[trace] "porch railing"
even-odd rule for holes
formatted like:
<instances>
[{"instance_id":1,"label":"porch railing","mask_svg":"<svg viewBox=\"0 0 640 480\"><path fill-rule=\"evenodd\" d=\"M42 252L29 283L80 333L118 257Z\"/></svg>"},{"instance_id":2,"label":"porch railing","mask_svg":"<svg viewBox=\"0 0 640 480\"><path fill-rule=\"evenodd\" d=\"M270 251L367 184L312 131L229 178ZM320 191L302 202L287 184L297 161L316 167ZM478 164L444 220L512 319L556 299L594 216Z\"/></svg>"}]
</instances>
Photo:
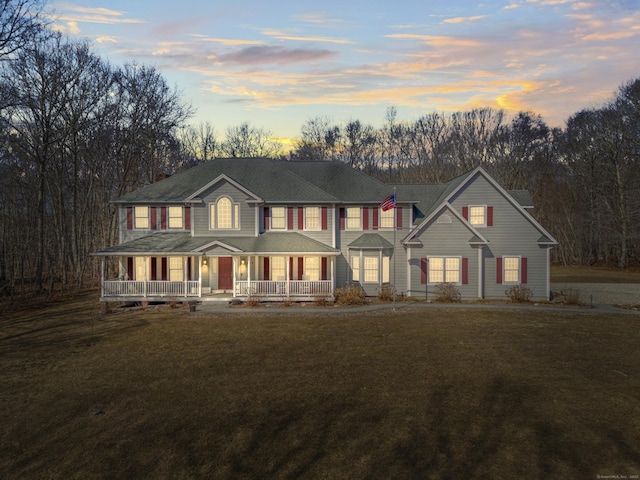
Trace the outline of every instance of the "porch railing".
<instances>
[{"instance_id":1,"label":"porch railing","mask_svg":"<svg viewBox=\"0 0 640 480\"><path fill-rule=\"evenodd\" d=\"M201 296L200 281L134 281L112 280L106 280L102 282L102 297L197 297Z\"/></svg>"},{"instance_id":2,"label":"porch railing","mask_svg":"<svg viewBox=\"0 0 640 480\"><path fill-rule=\"evenodd\" d=\"M333 294L332 287L332 281L328 280L319 280L315 281L303 280L279 281L236 281L236 296L252 296L261 297L265 296L286 297L299 297L330 296Z\"/></svg>"}]
</instances>

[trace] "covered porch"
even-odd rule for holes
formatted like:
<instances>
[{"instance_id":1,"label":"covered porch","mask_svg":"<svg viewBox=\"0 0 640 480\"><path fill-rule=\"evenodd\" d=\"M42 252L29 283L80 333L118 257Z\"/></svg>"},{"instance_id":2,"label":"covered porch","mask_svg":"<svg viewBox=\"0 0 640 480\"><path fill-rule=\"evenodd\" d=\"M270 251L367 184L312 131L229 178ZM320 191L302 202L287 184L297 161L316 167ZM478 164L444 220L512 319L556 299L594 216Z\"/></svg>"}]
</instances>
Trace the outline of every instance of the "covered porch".
<instances>
[{"instance_id":1,"label":"covered porch","mask_svg":"<svg viewBox=\"0 0 640 480\"><path fill-rule=\"evenodd\" d=\"M186 239L175 234L157 234L124 244L97 253L102 259L101 301L144 301L151 302L184 301L213 301L234 298L264 301L312 301L319 297L331 298L335 289L335 278L337 250L296 233L274 234L251 238L213 238ZM184 252L185 246L190 247L188 252ZM174 248L178 242L181 249ZM168 235L174 237L170 243Z\"/></svg>"}]
</instances>

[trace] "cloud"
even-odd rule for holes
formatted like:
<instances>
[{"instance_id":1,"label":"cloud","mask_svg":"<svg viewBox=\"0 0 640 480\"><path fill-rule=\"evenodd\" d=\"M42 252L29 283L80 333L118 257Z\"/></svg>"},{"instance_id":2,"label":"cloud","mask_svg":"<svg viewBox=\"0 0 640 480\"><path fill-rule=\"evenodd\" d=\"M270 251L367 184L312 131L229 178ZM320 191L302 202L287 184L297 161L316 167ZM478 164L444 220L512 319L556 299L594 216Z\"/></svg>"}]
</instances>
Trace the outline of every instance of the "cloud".
<instances>
[{"instance_id":1,"label":"cloud","mask_svg":"<svg viewBox=\"0 0 640 480\"><path fill-rule=\"evenodd\" d=\"M477 15L479 16L463 17L457 17L444 20L440 23L445 24L453 24L468 23L475 22L482 19L487 18L487 16L485 15Z\"/></svg>"},{"instance_id":2,"label":"cloud","mask_svg":"<svg viewBox=\"0 0 640 480\"><path fill-rule=\"evenodd\" d=\"M208 42L220 44L229 46L248 45L263 45L265 42L257 40L239 39L222 38L210 37L204 35L196 34L190 35L194 37L203 42Z\"/></svg>"},{"instance_id":3,"label":"cloud","mask_svg":"<svg viewBox=\"0 0 640 480\"><path fill-rule=\"evenodd\" d=\"M450 36L442 36L404 33L402 34L392 34L386 35L387 38L402 39L414 39L435 46L448 46L471 47L477 47L483 44L480 40L475 39Z\"/></svg>"},{"instance_id":4,"label":"cloud","mask_svg":"<svg viewBox=\"0 0 640 480\"><path fill-rule=\"evenodd\" d=\"M301 41L310 42L320 42L340 44L350 44L354 42L348 39L338 38L319 36L303 36L290 34L277 30L270 29L262 30L262 34L268 36L273 37L280 40Z\"/></svg>"},{"instance_id":5,"label":"cloud","mask_svg":"<svg viewBox=\"0 0 640 480\"><path fill-rule=\"evenodd\" d=\"M337 53L329 50L311 49L293 49L277 46L268 46L251 46L236 52L221 55L217 57L219 62L247 65L274 64L289 64L311 62L328 58L336 55Z\"/></svg>"},{"instance_id":6,"label":"cloud","mask_svg":"<svg viewBox=\"0 0 640 480\"><path fill-rule=\"evenodd\" d=\"M55 10L64 11L64 14L54 15L54 21L61 21L83 23L112 24L135 24L146 23L138 19L128 18L124 17L126 12L104 8L90 8L69 4L62 3L54 5Z\"/></svg>"}]
</instances>

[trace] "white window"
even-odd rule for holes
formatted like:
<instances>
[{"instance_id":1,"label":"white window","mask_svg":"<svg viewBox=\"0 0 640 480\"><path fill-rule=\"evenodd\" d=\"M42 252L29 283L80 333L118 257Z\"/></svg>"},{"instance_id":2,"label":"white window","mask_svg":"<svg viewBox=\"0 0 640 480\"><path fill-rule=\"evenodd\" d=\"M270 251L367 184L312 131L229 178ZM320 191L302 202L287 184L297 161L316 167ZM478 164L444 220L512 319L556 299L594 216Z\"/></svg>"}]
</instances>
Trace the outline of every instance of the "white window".
<instances>
[{"instance_id":1,"label":"white window","mask_svg":"<svg viewBox=\"0 0 640 480\"><path fill-rule=\"evenodd\" d=\"M360 281L360 259L359 255L355 255L351 257L352 279L352 281Z\"/></svg>"},{"instance_id":2,"label":"white window","mask_svg":"<svg viewBox=\"0 0 640 480\"><path fill-rule=\"evenodd\" d=\"M321 229L320 220L320 207L305 207L305 221L304 230L317 231Z\"/></svg>"},{"instance_id":3,"label":"white window","mask_svg":"<svg viewBox=\"0 0 640 480\"><path fill-rule=\"evenodd\" d=\"M149 229L149 207L145 206L137 206L134 208L135 222L135 229Z\"/></svg>"},{"instance_id":4,"label":"white window","mask_svg":"<svg viewBox=\"0 0 640 480\"><path fill-rule=\"evenodd\" d=\"M380 228L394 228L394 217L395 209L391 209L384 211L380 208Z\"/></svg>"},{"instance_id":5,"label":"white window","mask_svg":"<svg viewBox=\"0 0 640 480\"><path fill-rule=\"evenodd\" d=\"M383 256L382 259L383 264L382 265L382 282L385 283L390 283L390 257L386 256Z\"/></svg>"},{"instance_id":6,"label":"white window","mask_svg":"<svg viewBox=\"0 0 640 480\"><path fill-rule=\"evenodd\" d=\"M210 205L210 229L240 229L239 208L239 204L233 204L231 200L227 197L222 197L215 203Z\"/></svg>"},{"instance_id":7,"label":"white window","mask_svg":"<svg viewBox=\"0 0 640 480\"><path fill-rule=\"evenodd\" d=\"M180 207L173 206L168 208L169 224L169 228L183 228L183 209L184 208Z\"/></svg>"},{"instance_id":8,"label":"white window","mask_svg":"<svg viewBox=\"0 0 640 480\"><path fill-rule=\"evenodd\" d=\"M460 257L428 257L428 283L460 283L460 268L461 262Z\"/></svg>"},{"instance_id":9,"label":"white window","mask_svg":"<svg viewBox=\"0 0 640 480\"><path fill-rule=\"evenodd\" d=\"M469 221L471 225L478 226L486 226L486 206L469 206Z\"/></svg>"},{"instance_id":10,"label":"white window","mask_svg":"<svg viewBox=\"0 0 640 480\"><path fill-rule=\"evenodd\" d=\"M305 273L306 279L314 281L320 280L320 261L319 257L305 257L304 261L305 261L304 269Z\"/></svg>"},{"instance_id":11,"label":"white window","mask_svg":"<svg viewBox=\"0 0 640 480\"><path fill-rule=\"evenodd\" d=\"M271 224L270 228L274 230L282 229L286 229L286 207L271 207Z\"/></svg>"},{"instance_id":12,"label":"white window","mask_svg":"<svg viewBox=\"0 0 640 480\"><path fill-rule=\"evenodd\" d=\"M504 275L504 283L520 283L520 257L503 257Z\"/></svg>"},{"instance_id":13,"label":"white window","mask_svg":"<svg viewBox=\"0 0 640 480\"><path fill-rule=\"evenodd\" d=\"M379 283L379 257L364 257L364 282L369 283Z\"/></svg>"},{"instance_id":14,"label":"white window","mask_svg":"<svg viewBox=\"0 0 640 480\"><path fill-rule=\"evenodd\" d=\"M361 217L361 207L346 207L346 230L359 230L362 228Z\"/></svg>"},{"instance_id":15,"label":"white window","mask_svg":"<svg viewBox=\"0 0 640 480\"><path fill-rule=\"evenodd\" d=\"M271 280L276 281L281 281L286 280L286 261L285 257L271 257L270 261L271 275Z\"/></svg>"},{"instance_id":16,"label":"white window","mask_svg":"<svg viewBox=\"0 0 640 480\"><path fill-rule=\"evenodd\" d=\"M183 259L180 257L169 257L169 281L184 281L183 268Z\"/></svg>"}]
</instances>

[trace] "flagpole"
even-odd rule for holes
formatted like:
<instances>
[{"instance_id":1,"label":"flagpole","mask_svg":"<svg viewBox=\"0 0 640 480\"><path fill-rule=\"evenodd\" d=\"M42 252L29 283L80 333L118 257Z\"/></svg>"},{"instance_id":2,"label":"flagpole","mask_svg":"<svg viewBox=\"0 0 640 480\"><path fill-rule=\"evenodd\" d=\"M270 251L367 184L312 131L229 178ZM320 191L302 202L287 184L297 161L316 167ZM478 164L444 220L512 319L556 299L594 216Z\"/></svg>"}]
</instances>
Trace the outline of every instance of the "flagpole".
<instances>
[{"instance_id":1,"label":"flagpole","mask_svg":"<svg viewBox=\"0 0 640 480\"><path fill-rule=\"evenodd\" d=\"M397 219L397 205L396 188L395 185L393 189L394 207L393 217L394 219L393 246L393 252L392 250L393 260L393 311L397 310L396 309L396 241Z\"/></svg>"}]
</instances>

